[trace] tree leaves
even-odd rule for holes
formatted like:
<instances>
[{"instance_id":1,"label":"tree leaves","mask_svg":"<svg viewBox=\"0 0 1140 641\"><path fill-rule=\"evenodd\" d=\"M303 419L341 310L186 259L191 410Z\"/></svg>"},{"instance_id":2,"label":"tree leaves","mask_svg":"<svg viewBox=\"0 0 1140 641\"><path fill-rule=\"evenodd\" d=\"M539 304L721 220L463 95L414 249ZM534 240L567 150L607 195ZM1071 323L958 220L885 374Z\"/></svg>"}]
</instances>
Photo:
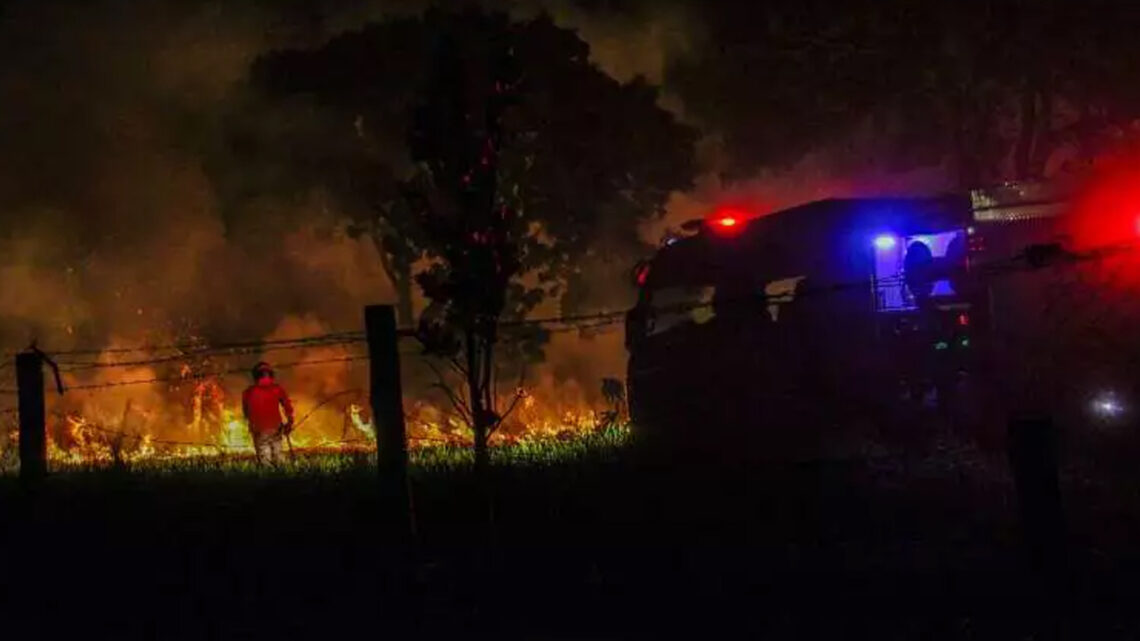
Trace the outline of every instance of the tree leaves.
<instances>
[{"instance_id":1,"label":"tree leaves","mask_svg":"<svg viewBox=\"0 0 1140 641\"><path fill-rule=\"evenodd\" d=\"M605 236L623 240L630 254L638 248L637 227L642 220L659 215L671 191L688 188L694 173L693 151L697 133L657 105L657 89L640 78L623 85L590 64L588 46L573 32L557 27L546 15L526 22L513 22L504 14L434 10L418 16L395 19L335 38L318 50L280 52L263 57L253 66L252 81L264 96L285 102L301 98L315 106L329 139L322 170L309 176L334 190L353 219L353 231L382 238L383 251L424 258L445 256L453 244L466 242L459 233L443 231L447 219L462 215L461 197L442 187L464 179L455 169L476 162L481 150L466 143L468 122L455 117L455 111L472 108L471 125L479 129L482 109L502 109L500 152L494 201L514 215L507 243L516 248L504 259L519 261L519 276L531 274L542 283L564 280L591 247ZM450 47L470 57L492 55L511 91L488 95L490 102L460 104L486 81L475 68L438 68L440 47ZM510 293L507 305L525 307L530 301L514 301Z\"/></svg>"}]
</instances>

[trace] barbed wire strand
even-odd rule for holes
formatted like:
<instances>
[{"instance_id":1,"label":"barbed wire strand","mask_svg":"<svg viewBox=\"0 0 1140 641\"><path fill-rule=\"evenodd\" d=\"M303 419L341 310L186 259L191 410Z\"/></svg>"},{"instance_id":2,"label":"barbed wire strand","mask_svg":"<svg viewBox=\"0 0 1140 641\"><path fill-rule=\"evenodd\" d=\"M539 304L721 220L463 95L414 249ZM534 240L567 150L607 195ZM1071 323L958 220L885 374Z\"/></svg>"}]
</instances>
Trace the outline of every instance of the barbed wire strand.
<instances>
[{"instance_id":1,"label":"barbed wire strand","mask_svg":"<svg viewBox=\"0 0 1140 641\"><path fill-rule=\"evenodd\" d=\"M316 342L341 340L355 342L363 341L366 335L363 331L355 330L283 339L265 339L224 342L211 345L200 342L189 342L114 348L81 348L49 352L54 356L96 356L106 354L122 354L176 350L192 351L205 349L216 350L251 348L280 345L301 345ZM14 359L15 353L6 353L2 357Z\"/></svg>"},{"instance_id":2,"label":"barbed wire strand","mask_svg":"<svg viewBox=\"0 0 1140 641\"><path fill-rule=\"evenodd\" d=\"M298 429L322 407L336 399L351 394L362 394L365 392L361 389L350 389L338 392L328 396L316 405L299 420L294 426L294 430Z\"/></svg>"},{"instance_id":3,"label":"barbed wire strand","mask_svg":"<svg viewBox=\"0 0 1140 641\"><path fill-rule=\"evenodd\" d=\"M254 348L244 348L240 351L231 350L227 352L212 350L197 351L174 355L131 361L93 362L77 363L61 363L61 372L71 372L98 369L132 367L141 367L182 361L192 358L213 358L244 357L252 354L273 351L326 348L354 344L358 342L354 340L339 340L326 342L297 345L283 345Z\"/></svg>"},{"instance_id":4,"label":"barbed wire strand","mask_svg":"<svg viewBox=\"0 0 1140 641\"><path fill-rule=\"evenodd\" d=\"M239 374L248 374L249 368L236 368L217 373L207 373L193 374L182 377L157 377L145 379L69 386L65 385L65 391L84 391L126 386L209 379L216 376L229 376ZM368 356L352 356L340 358L319 359L279 364L274 367L279 370L314 365L350 362L368 360Z\"/></svg>"}]
</instances>

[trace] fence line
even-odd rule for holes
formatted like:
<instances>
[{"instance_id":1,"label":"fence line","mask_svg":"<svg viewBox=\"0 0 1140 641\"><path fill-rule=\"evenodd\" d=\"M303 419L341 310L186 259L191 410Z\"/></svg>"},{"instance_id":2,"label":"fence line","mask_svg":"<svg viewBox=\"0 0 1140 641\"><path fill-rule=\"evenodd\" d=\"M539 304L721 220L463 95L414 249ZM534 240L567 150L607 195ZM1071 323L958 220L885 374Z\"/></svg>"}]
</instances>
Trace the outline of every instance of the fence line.
<instances>
[{"instance_id":1,"label":"fence line","mask_svg":"<svg viewBox=\"0 0 1140 641\"><path fill-rule=\"evenodd\" d=\"M328 341L363 342L365 338L362 331L346 331L286 339L252 340L225 342L210 345L199 342L190 342L115 348L88 348L54 351L52 356L96 356L104 354L122 354L179 350L191 352L204 350L217 351L232 349L252 349L269 346L286 345L304 346L308 344ZM16 354L8 353L4 357L14 357Z\"/></svg>"},{"instance_id":2,"label":"fence line","mask_svg":"<svg viewBox=\"0 0 1140 641\"><path fill-rule=\"evenodd\" d=\"M69 386L65 386L65 391L78 391L137 385L207 379L218 376L229 376L249 373L249 368L243 367L226 370L221 372L189 374L185 376L163 377L158 377L147 379ZM347 357L309 360L275 365L274 369L288 369L306 366L367 360L367 355L361 355Z\"/></svg>"},{"instance_id":3,"label":"fence line","mask_svg":"<svg viewBox=\"0 0 1140 641\"><path fill-rule=\"evenodd\" d=\"M92 362L74 363L62 362L61 371L66 372L82 371L96 369L128 367L138 367L182 361L189 358L202 357L237 357L272 351L311 349L327 347L336 347L356 344L363 341L351 340L337 340L293 345L277 345L265 347L232 349L224 351L213 348L208 348L167 356L130 361Z\"/></svg>"}]
</instances>

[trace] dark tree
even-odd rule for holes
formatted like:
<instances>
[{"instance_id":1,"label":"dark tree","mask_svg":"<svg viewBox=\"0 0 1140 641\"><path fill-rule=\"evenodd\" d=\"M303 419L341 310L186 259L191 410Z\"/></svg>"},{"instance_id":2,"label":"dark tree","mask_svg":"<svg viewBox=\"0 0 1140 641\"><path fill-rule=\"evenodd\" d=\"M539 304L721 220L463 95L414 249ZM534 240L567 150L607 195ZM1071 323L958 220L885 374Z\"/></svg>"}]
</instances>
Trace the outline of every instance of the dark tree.
<instances>
[{"instance_id":1,"label":"dark tree","mask_svg":"<svg viewBox=\"0 0 1140 641\"><path fill-rule=\"evenodd\" d=\"M518 364L540 356L545 332L516 324L549 295L577 302L585 284L579 275L583 261L630 254L641 245L636 232L642 221L661 215L670 193L691 185L696 133L657 105L657 90L640 79L620 84L591 64L586 43L544 17L516 23L502 13L436 11L391 21L338 37L317 50L280 52L263 57L254 66L253 83L262 97L277 105L300 104L311 110L310 119L329 133L325 146L340 155L306 171L308 181L320 181L346 210L358 211L357 227L374 235L399 280L418 264L429 265L415 279L431 303L422 320L453 339L435 342L457 348L453 362L469 383L467 397L455 399L474 430L482 458L487 440L500 421L494 389L498 372L491 354L500 344L508 361ZM501 340L499 320L506 321L511 340Z\"/></svg>"},{"instance_id":2,"label":"dark tree","mask_svg":"<svg viewBox=\"0 0 1140 641\"><path fill-rule=\"evenodd\" d=\"M526 93L512 109L507 126L514 133L499 170L521 215L539 230L520 257L524 269L542 280L549 294L564 295L567 303L583 298L584 281L574 278L583 260L622 260L642 248L636 231L641 221L660 215L670 192L689 186L694 171L692 150L697 135L657 105L657 90L640 79L622 85L589 62L589 48L572 32L560 28L544 16L519 24L497 16L501 28L510 31L519 72L526 81ZM435 39L455 14L432 10L424 15L395 19L335 38L317 51L285 51L264 56L253 66L253 85L262 98L275 109L292 108L285 143L271 142L263 155L273 162L298 161L304 176L290 179L289 186L321 184L352 217L355 231L369 234L383 250L389 274L403 298L414 263L433 254L404 196L431 178L409 157L404 139L435 56ZM510 304L507 315L526 313ZM320 168L303 158L320 158ZM405 309L401 321L409 321L410 309ZM471 25L477 14L466 14Z\"/></svg>"},{"instance_id":3,"label":"dark tree","mask_svg":"<svg viewBox=\"0 0 1140 641\"><path fill-rule=\"evenodd\" d=\"M729 175L749 175L758 168L794 162L810 150L831 147L858 127L870 125L899 169L948 162L965 188L997 180L1043 177L1049 157L1061 147L1069 147L1086 159L1101 151L1110 138L1140 114L1133 77L1140 59L1134 36L1139 18L1126 4L1103 2L1046 2L915 3L904 0L805 3L782 0L768 3L699 3L709 40L693 55L674 62L667 83L684 99L686 110L722 139L730 158Z\"/></svg>"}]
</instances>

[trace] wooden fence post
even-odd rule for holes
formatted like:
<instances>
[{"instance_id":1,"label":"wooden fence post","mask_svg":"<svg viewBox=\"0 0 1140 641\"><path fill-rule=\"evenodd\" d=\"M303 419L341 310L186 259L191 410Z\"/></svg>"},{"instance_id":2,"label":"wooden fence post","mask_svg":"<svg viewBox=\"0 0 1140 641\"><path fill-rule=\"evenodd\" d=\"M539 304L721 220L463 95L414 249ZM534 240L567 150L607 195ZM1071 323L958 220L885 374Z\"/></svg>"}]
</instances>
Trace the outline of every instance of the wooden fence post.
<instances>
[{"instance_id":1,"label":"wooden fence post","mask_svg":"<svg viewBox=\"0 0 1140 641\"><path fill-rule=\"evenodd\" d=\"M1064 524L1059 483L1056 429L1050 418L1012 418L1008 425L1008 454L1018 496L1023 532L1032 561L1037 569L1049 572L1059 570L1064 562Z\"/></svg>"},{"instance_id":2,"label":"wooden fence post","mask_svg":"<svg viewBox=\"0 0 1140 641\"><path fill-rule=\"evenodd\" d=\"M34 352L25 352L17 355L16 360L18 395L20 478L25 484L33 484L43 479L47 472L46 455L45 393L44 388L43 365L41 354Z\"/></svg>"},{"instance_id":3,"label":"wooden fence post","mask_svg":"<svg viewBox=\"0 0 1140 641\"><path fill-rule=\"evenodd\" d=\"M403 408L395 306L389 305L374 305L365 307L365 325L370 363L370 401L377 440L377 458L384 509L392 514L401 534L410 534L412 526L407 480L407 449Z\"/></svg>"}]
</instances>

